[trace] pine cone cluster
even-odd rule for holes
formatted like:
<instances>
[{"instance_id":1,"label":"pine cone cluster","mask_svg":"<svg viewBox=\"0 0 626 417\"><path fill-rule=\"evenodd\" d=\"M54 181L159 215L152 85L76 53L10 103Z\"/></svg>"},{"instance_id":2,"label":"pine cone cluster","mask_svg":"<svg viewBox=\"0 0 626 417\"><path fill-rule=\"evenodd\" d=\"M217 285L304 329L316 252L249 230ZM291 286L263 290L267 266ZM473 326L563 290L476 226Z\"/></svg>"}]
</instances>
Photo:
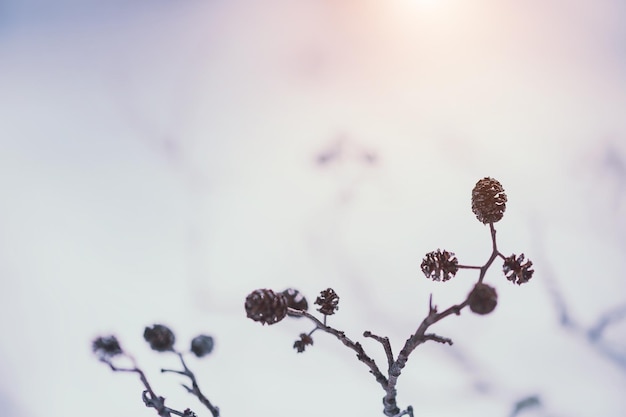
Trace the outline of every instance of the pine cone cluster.
<instances>
[{"instance_id":1,"label":"pine cone cluster","mask_svg":"<svg viewBox=\"0 0 626 417\"><path fill-rule=\"evenodd\" d=\"M501 184L493 178L485 177L477 182L472 192L472 210L480 222L485 224L498 222L502 217L506 208L507 197Z\"/></svg>"},{"instance_id":2,"label":"pine cone cluster","mask_svg":"<svg viewBox=\"0 0 626 417\"><path fill-rule=\"evenodd\" d=\"M269 325L277 323L285 317L287 313L288 303L287 297L281 293L276 293L269 289L257 289L248 295L245 302L245 308L248 318Z\"/></svg>"},{"instance_id":3,"label":"pine cone cluster","mask_svg":"<svg viewBox=\"0 0 626 417\"><path fill-rule=\"evenodd\" d=\"M437 250L426 254L421 264L421 268L426 277L435 281L446 281L453 277L458 270L458 261L454 253L438 249Z\"/></svg>"},{"instance_id":4,"label":"pine cone cluster","mask_svg":"<svg viewBox=\"0 0 626 417\"><path fill-rule=\"evenodd\" d=\"M514 253L512 256L506 257L503 266L503 271L507 279L519 285L528 282L532 278L534 271L532 268L532 261L525 259L524 253L517 257Z\"/></svg>"},{"instance_id":5,"label":"pine cone cluster","mask_svg":"<svg viewBox=\"0 0 626 417\"><path fill-rule=\"evenodd\" d=\"M156 324L151 327L146 327L144 331L144 338L149 344L152 349L159 352L172 351L175 341L175 336L173 332L166 326L160 324Z\"/></svg>"},{"instance_id":6,"label":"pine cone cluster","mask_svg":"<svg viewBox=\"0 0 626 417\"><path fill-rule=\"evenodd\" d=\"M320 305L320 308L318 308L318 311L325 315L331 315L335 313L338 309L339 297L332 288L328 288L320 293L315 302L316 305Z\"/></svg>"},{"instance_id":7,"label":"pine cone cluster","mask_svg":"<svg viewBox=\"0 0 626 417\"><path fill-rule=\"evenodd\" d=\"M468 297L470 310L478 314L483 315L491 313L495 308L497 304L497 294L495 289L488 285L481 283L477 283Z\"/></svg>"}]
</instances>

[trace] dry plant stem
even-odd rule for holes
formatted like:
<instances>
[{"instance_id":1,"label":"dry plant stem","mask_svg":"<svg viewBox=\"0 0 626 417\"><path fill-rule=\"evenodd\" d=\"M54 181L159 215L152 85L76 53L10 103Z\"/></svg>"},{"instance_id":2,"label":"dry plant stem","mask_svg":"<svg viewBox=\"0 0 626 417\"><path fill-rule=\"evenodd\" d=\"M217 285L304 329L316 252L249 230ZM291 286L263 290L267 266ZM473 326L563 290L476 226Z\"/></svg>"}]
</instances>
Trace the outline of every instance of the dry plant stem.
<instances>
[{"instance_id":1,"label":"dry plant stem","mask_svg":"<svg viewBox=\"0 0 626 417\"><path fill-rule=\"evenodd\" d=\"M191 387L185 384L181 384L189 393L197 397L202 404L210 411L213 417L219 417L219 408L211 403L207 397L201 392L194 373L188 368L181 352L175 352L178 356L180 360L183 367L183 371L166 369L161 369L162 373L168 372L183 375L189 378L191 382Z\"/></svg>"},{"instance_id":2,"label":"dry plant stem","mask_svg":"<svg viewBox=\"0 0 626 417\"><path fill-rule=\"evenodd\" d=\"M494 227L493 223L489 223L491 239L492 241L492 252L488 260L480 269L480 273L478 283L482 283L482 282L487 271L496 258L499 256L503 259L506 257L497 250L496 231Z\"/></svg>"},{"instance_id":3,"label":"dry plant stem","mask_svg":"<svg viewBox=\"0 0 626 417\"><path fill-rule=\"evenodd\" d=\"M335 329L327 325L309 313L305 311L288 308L288 313L294 316L298 316L305 317L312 321L316 326L316 328L308 334L310 334L319 329L333 335L338 339L346 346L351 349L356 353L359 360L367 365L377 381L384 389L388 383L387 378L383 375L373 359L366 354L360 343L354 342L346 336L344 332Z\"/></svg>"},{"instance_id":4,"label":"dry plant stem","mask_svg":"<svg viewBox=\"0 0 626 417\"><path fill-rule=\"evenodd\" d=\"M394 362L393 355L390 343L388 337L384 337L378 336L374 334L369 331L365 331L363 334L364 337L369 337L374 339L383 345L388 362L388 370L390 370Z\"/></svg>"},{"instance_id":5,"label":"dry plant stem","mask_svg":"<svg viewBox=\"0 0 626 417\"><path fill-rule=\"evenodd\" d=\"M432 333L426 333L430 326L451 315L460 315L461 311L469 305L469 294L463 302L452 306L441 312L432 304L432 294L429 303L429 313L422 321L413 335L408 338L395 360L388 338L379 336L367 331L363 332L364 337L371 338L377 341L383 346L388 362L388 377L384 376L372 358L366 354L360 343L351 341L343 332L326 325L326 316L324 316L323 322L307 312L288 308L289 315L307 317L317 326L308 334L310 335L317 330L322 330L335 336L345 345L357 353L357 358L369 367L376 380L382 387L386 393L383 398L384 414L389 417L400 417L406 415L413 417L413 410L411 406L402 411L398 408L396 400L397 394L396 385L399 377L408 360L410 354L420 345L428 341L434 341L440 343L452 345L452 340ZM487 271L497 257L506 258L497 250L496 233L493 223L489 223L492 246L492 252L483 266L472 266L458 265L459 269L479 269L479 277L476 283L482 283Z\"/></svg>"},{"instance_id":6,"label":"dry plant stem","mask_svg":"<svg viewBox=\"0 0 626 417\"><path fill-rule=\"evenodd\" d=\"M468 299L457 305L452 306L438 314L436 306L432 306L432 296L428 315L421 323L414 334L406 341L404 346L396 359L390 368L388 384L385 397L383 398L384 412L385 416L396 416L399 412L396 402L396 398L397 392L395 387L402 370L406 365L409 356L416 347L429 340L431 340L442 343L452 344L452 340L431 333L426 335L426 332L431 325L452 314L459 315L462 309L468 305Z\"/></svg>"},{"instance_id":7,"label":"dry plant stem","mask_svg":"<svg viewBox=\"0 0 626 417\"><path fill-rule=\"evenodd\" d=\"M168 407L164 405L165 398L156 395L149 383L143 371L137 367L134 359L128 355L125 355L133 362L133 368L121 368L117 367L109 360L103 359L102 361L108 365L114 372L128 372L137 373L139 376L141 381L146 389L142 394L142 399L147 407L155 408L159 416L164 417L171 417L172 414L180 416L184 416L184 413Z\"/></svg>"}]
</instances>

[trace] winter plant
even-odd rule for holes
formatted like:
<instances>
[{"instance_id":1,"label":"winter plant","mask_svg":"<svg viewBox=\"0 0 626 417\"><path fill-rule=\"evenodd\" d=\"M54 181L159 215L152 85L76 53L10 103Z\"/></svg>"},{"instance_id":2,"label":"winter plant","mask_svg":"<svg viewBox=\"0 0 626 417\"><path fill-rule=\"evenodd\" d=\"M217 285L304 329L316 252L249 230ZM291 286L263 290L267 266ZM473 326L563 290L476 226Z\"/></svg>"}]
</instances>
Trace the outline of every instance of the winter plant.
<instances>
[{"instance_id":1,"label":"winter plant","mask_svg":"<svg viewBox=\"0 0 626 417\"><path fill-rule=\"evenodd\" d=\"M143 370L138 367L134 358L123 350L117 338L112 335L96 338L92 344L92 350L98 356L99 360L108 365L113 371L118 372L136 373L139 377L145 388L142 394L142 398L146 407L154 408L160 417L169 417L173 415L187 417L196 417L195 413L188 408L182 411L177 410L166 406L164 397L157 395L149 383ZM189 379L190 385L181 384L188 392L196 397L211 413L213 417L220 417L219 408L211 403L207 397L201 392L194 373L189 369L184 359L184 353L175 349L175 335L166 325L156 324L151 327L146 327L144 331L144 338L152 350L162 353L167 352L176 354L180 359L182 370L161 369L161 373L172 373L184 376ZM206 335L198 335L191 341L190 352L199 358L206 356L212 352L214 345L213 337ZM130 366L118 365L125 360L131 364Z\"/></svg>"},{"instance_id":2,"label":"winter plant","mask_svg":"<svg viewBox=\"0 0 626 417\"><path fill-rule=\"evenodd\" d=\"M497 294L496 289L484 282L485 274L498 257L503 261L502 269L506 279L519 285L528 282L533 276L532 261L525 259L524 254L506 256L497 248L495 223L502 219L506 207L507 197L502 186L497 180L487 177L478 181L472 192L472 210L479 221L489 226L492 244L492 252L483 266L460 265L454 252L439 249L426 254L421 263L421 270L428 279L444 282L454 277L459 269L471 269L478 270L478 278L473 288L464 300L441 311L434 305L430 296L428 314L419 324L416 330L406 341L398 354L394 356L389 338L364 331L363 337L373 339L380 343L385 353L387 360L386 368L381 369L359 342L355 342L344 333L328 324L328 318L338 310L339 297L331 287L322 291L315 301L318 312L322 315L321 319L308 312L308 305L306 300L297 290L291 289L281 292L276 292L269 289L258 289L249 294L245 302L245 307L248 318L269 325L277 323L287 316L306 317L315 325L308 333L301 333L293 346L299 353L304 352L307 346L313 345L313 334L318 331L329 333L350 349L354 351L358 360L366 365L384 392L383 401L383 414L388 417L413 416L413 407L409 406L402 410L398 407L396 386L411 353L420 345L428 341L452 345L452 340L427 331L432 325L451 315L460 315L461 311L467 307L474 313L482 315L491 313L497 305Z\"/></svg>"},{"instance_id":3,"label":"winter plant","mask_svg":"<svg viewBox=\"0 0 626 417\"><path fill-rule=\"evenodd\" d=\"M430 327L448 316L459 315L467 306L475 314L483 315L491 313L497 305L497 291L483 281L487 271L499 257L502 262L502 271L507 280L519 285L528 282L533 276L532 262L525 258L524 254L506 256L498 249L494 224L502 219L506 207L507 197L502 186L497 180L487 177L478 181L472 192L472 211L480 222L489 226L492 250L486 262L481 266L461 265L453 252L439 249L426 254L421 263L421 270L429 280L445 282L453 278L460 269L478 270L478 277L472 289L464 300L441 311L433 303L431 293L427 314L403 345L398 354L394 354L388 337L377 335L369 331L363 331L363 337L373 339L382 345L387 361L386 368L381 368L365 350L360 342L355 342L344 333L328 324L328 318L337 312L340 298L331 287L322 291L314 302L321 319L308 312L309 306L305 297L297 290L292 288L279 292L268 289L257 289L246 296L245 307L247 317L263 324L273 325L287 317L308 318L314 325L313 330L300 334L292 347L300 354L313 344L313 334L319 330L335 337L345 346L355 352L358 360L365 364L383 390L383 414L389 417L414 416L412 405L402 409L398 408L396 386L409 357L418 346L428 341L451 345L453 340L428 331ZM161 417L181 416L192 417L197 415L188 408L182 411L165 406L165 398L157 395L150 386L144 373L136 364L135 359L123 350L115 336L98 337L92 344L93 352L114 371L137 373L144 386L142 397L146 407L154 408ZM186 365L183 353L174 349L175 338L173 332L163 324L145 328L144 337L154 351L174 353L179 357L183 370L161 369L162 373L175 373L189 378L191 386L182 384L187 391L198 398L214 417L219 417L219 409L210 402L200 389L194 374ZM201 335L192 340L190 351L199 358L211 353L213 347L213 337ZM118 366L114 362L124 357L130 360L131 367Z\"/></svg>"}]
</instances>

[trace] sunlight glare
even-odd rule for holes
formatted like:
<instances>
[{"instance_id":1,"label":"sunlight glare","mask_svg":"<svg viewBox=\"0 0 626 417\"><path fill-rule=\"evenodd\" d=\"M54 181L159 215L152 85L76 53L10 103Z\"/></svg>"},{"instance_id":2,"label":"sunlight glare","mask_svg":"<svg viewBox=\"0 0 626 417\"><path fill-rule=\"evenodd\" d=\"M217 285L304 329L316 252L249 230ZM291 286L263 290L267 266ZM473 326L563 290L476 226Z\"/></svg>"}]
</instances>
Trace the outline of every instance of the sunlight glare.
<instances>
[{"instance_id":1,"label":"sunlight glare","mask_svg":"<svg viewBox=\"0 0 626 417\"><path fill-rule=\"evenodd\" d=\"M403 3L411 4L417 7L424 8L433 8L441 6L444 1L445 0L402 0L405 2Z\"/></svg>"}]
</instances>

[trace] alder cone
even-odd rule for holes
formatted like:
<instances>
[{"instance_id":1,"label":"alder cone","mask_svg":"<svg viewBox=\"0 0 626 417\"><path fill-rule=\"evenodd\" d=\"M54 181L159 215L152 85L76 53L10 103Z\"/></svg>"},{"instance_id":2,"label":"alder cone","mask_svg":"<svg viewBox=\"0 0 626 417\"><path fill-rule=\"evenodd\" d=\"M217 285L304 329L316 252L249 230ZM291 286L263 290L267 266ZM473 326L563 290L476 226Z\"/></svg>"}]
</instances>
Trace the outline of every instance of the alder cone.
<instances>
[{"instance_id":1,"label":"alder cone","mask_svg":"<svg viewBox=\"0 0 626 417\"><path fill-rule=\"evenodd\" d=\"M426 277L435 281L446 281L454 277L458 270L458 260L453 252L449 252L445 250L438 249L426 254L421 264L421 269Z\"/></svg>"},{"instance_id":2,"label":"alder cone","mask_svg":"<svg viewBox=\"0 0 626 417\"><path fill-rule=\"evenodd\" d=\"M482 315L491 313L495 308L497 304L497 294L494 288L486 284L479 283L478 282L470 293L469 298L469 306L472 312Z\"/></svg>"},{"instance_id":3,"label":"alder cone","mask_svg":"<svg viewBox=\"0 0 626 417\"><path fill-rule=\"evenodd\" d=\"M301 292L296 289L292 288L288 288L281 293L286 297L288 307L297 310L304 311L308 311L308 304L307 299L303 296ZM301 316L295 316L293 317L301 318ZM288 312L287 314L291 316Z\"/></svg>"},{"instance_id":4,"label":"alder cone","mask_svg":"<svg viewBox=\"0 0 626 417\"><path fill-rule=\"evenodd\" d=\"M496 180L489 177L485 177L477 182L472 192L472 210L478 220L485 224L498 222L503 216L506 207L507 197L501 184Z\"/></svg>"},{"instance_id":5,"label":"alder cone","mask_svg":"<svg viewBox=\"0 0 626 417\"><path fill-rule=\"evenodd\" d=\"M517 257L515 254L505 258L503 265L503 272L508 280L519 285L526 283L532 278L534 271L532 268L533 264L529 259L525 259L525 255L523 253Z\"/></svg>"},{"instance_id":6,"label":"alder cone","mask_svg":"<svg viewBox=\"0 0 626 417\"><path fill-rule=\"evenodd\" d=\"M321 291L315 302L316 305L319 305L318 311L325 315L333 315L338 309L339 296L336 293L332 288L328 288L325 290Z\"/></svg>"},{"instance_id":7,"label":"alder cone","mask_svg":"<svg viewBox=\"0 0 626 417\"><path fill-rule=\"evenodd\" d=\"M274 324L282 320L287 314L288 301L285 295L281 293L276 293L269 289L257 289L248 295L245 302L245 308L248 318L269 325Z\"/></svg>"},{"instance_id":8,"label":"alder cone","mask_svg":"<svg viewBox=\"0 0 626 417\"><path fill-rule=\"evenodd\" d=\"M150 347L154 350L159 352L172 351L175 341L175 336L171 329L164 325L156 324L151 327L146 327L144 331L144 337L145 341L149 343Z\"/></svg>"}]
</instances>

